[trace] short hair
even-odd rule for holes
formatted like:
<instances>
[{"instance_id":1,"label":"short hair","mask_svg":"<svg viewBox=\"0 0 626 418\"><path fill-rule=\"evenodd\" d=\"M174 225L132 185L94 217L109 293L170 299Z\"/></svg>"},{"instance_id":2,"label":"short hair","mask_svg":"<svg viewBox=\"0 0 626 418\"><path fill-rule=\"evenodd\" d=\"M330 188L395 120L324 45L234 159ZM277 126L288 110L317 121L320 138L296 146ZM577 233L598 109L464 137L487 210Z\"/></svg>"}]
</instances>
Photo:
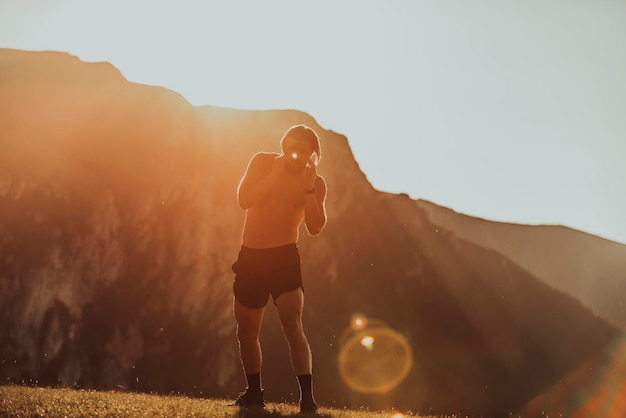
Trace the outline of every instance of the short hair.
<instances>
[{"instance_id":1,"label":"short hair","mask_svg":"<svg viewBox=\"0 0 626 418\"><path fill-rule=\"evenodd\" d=\"M301 138L307 141L310 145L317 157L317 161L315 161L316 164L320 161L321 157L321 151L319 138L316 133L313 129L303 124L301 124L290 127L283 136L280 142L281 148L284 152L284 144L287 139L291 137L297 138Z\"/></svg>"}]
</instances>

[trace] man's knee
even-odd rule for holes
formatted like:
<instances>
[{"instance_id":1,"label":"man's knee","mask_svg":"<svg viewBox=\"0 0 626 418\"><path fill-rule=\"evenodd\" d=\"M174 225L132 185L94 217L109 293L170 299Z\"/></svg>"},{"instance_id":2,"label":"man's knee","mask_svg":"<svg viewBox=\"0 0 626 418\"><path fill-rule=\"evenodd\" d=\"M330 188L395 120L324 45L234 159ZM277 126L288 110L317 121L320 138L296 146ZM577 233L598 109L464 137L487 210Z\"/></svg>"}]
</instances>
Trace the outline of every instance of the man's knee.
<instances>
[{"instance_id":1,"label":"man's knee","mask_svg":"<svg viewBox=\"0 0 626 418\"><path fill-rule=\"evenodd\" d=\"M241 325L237 327L237 337L240 342L249 343L253 343L258 340L259 334L255 329L245 327Z\"/></svg>"},{"instance_id":2,"label":"man's knee","mask_svg":"<svg viewBox=\"0 0 626 418\"><path fill-rule=\"evenodd\" d=\"M288 340L297 339L302 337L304 333L301 319L297 316L288 316L281 318L281 322L285 335Z\"/></svg>"}]
</instances>

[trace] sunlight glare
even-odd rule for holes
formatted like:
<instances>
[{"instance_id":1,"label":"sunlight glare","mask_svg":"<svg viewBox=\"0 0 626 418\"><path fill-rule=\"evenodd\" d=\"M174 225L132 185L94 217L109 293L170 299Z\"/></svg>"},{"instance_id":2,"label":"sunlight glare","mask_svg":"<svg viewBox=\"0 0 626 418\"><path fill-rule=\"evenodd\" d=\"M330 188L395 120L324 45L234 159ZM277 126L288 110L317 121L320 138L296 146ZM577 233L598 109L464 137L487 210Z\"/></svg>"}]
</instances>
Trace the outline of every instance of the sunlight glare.
<instances>
[{"instance_id":1,"label":"sunlight glare","mask_svg":"<svg viewBox=\"0 0 626 418\"><path fill-rule=\"evenodd\" d=\"M371 350L373 349L374 338L373 337L368 335L368 336L363 337L361 340L361 345L365 347L366 349Z\"/></svg>"},{"instance_id":2,"label":"sunlight glare","mask_svg":"<svg viewBox=\"0 0 626 418\"><path fill-rule=\"evenodd\" d=\"M367 325L367 320L365 316L357 313L353 315L350 322L351 324L351 328L354 330L360 330L364 329Z\"/></svg>"},{"instance_id":3,"label":"sunlight glare","mask_svg":"<svg viewBox=\"0 0 626 418\"><path fill-rule=\"evenodd\" d=\"M401 334L395 331L379 320L366 319L362 314L356 314L351 317L350 325L343 334L338 361L339 372L342 379L351 389L361 393L386 393L393 389L405 379L413 367L413 354L409 343Z\"/></svg>"}]
</instances>

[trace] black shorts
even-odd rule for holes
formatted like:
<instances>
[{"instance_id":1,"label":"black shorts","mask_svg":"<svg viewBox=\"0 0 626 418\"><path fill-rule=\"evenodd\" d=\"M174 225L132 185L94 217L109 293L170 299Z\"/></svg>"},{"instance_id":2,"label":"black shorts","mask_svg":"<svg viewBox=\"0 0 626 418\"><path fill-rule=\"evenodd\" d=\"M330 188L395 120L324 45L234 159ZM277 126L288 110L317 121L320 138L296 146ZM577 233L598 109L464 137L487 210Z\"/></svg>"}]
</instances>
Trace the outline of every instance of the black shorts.
<instances>
[{"instance_id":1,"label":"black shorts","mask_svg":"<svg viewBox=\"0 0 626 418\"><path fill-rule=\"evenodd\" d=\"M300 264L300 256L296 243L279 247L264 249L253 249L242 246L237 261L233 264L232 269L236 273L233 286L235 299L242 304L251 308L260 308L266 306L270 293L275 305L277 297L283 293L303 288Z\"/></svg>"}]
</instances>

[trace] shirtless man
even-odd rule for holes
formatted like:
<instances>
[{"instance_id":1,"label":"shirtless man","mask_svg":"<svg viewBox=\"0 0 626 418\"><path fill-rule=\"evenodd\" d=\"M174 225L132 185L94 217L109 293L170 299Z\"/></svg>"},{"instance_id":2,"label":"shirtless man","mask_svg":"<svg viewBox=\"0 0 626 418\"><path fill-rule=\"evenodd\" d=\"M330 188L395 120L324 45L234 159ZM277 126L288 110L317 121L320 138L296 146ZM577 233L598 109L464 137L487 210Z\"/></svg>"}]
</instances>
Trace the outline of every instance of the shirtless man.
<instances>
[{"instance_id":1,"label":"shirtless man","mask_svg":"<svg viewBox=\"0 0 626 418\"><path fill-rule=\"evenodd\" d=\"M318 137L312 129L302 124L289 128L281 140L282 154L272 153L257 153L251 160L238 188L238 199L240 207L247 211L243 232L242 247L233 269L236 274L233 287L234 293L234 308L241 359L247 382L247 389L236 398L235 405L264 407L260 376L262 357L259 336L264 312L270 293L277 308L284 333L289 345L292 366L300 387L300 409L302 413L315 413L317 409L312 390L312 357L309 345L303 330L302 317L304 299L300 267L300 258L297 245L300 224L304 220L308 233L316 236L326 223L325 205L326 187L324 179L316 173L316 164L320 157L320 146Z\"/></svg>"}]
</instances>

